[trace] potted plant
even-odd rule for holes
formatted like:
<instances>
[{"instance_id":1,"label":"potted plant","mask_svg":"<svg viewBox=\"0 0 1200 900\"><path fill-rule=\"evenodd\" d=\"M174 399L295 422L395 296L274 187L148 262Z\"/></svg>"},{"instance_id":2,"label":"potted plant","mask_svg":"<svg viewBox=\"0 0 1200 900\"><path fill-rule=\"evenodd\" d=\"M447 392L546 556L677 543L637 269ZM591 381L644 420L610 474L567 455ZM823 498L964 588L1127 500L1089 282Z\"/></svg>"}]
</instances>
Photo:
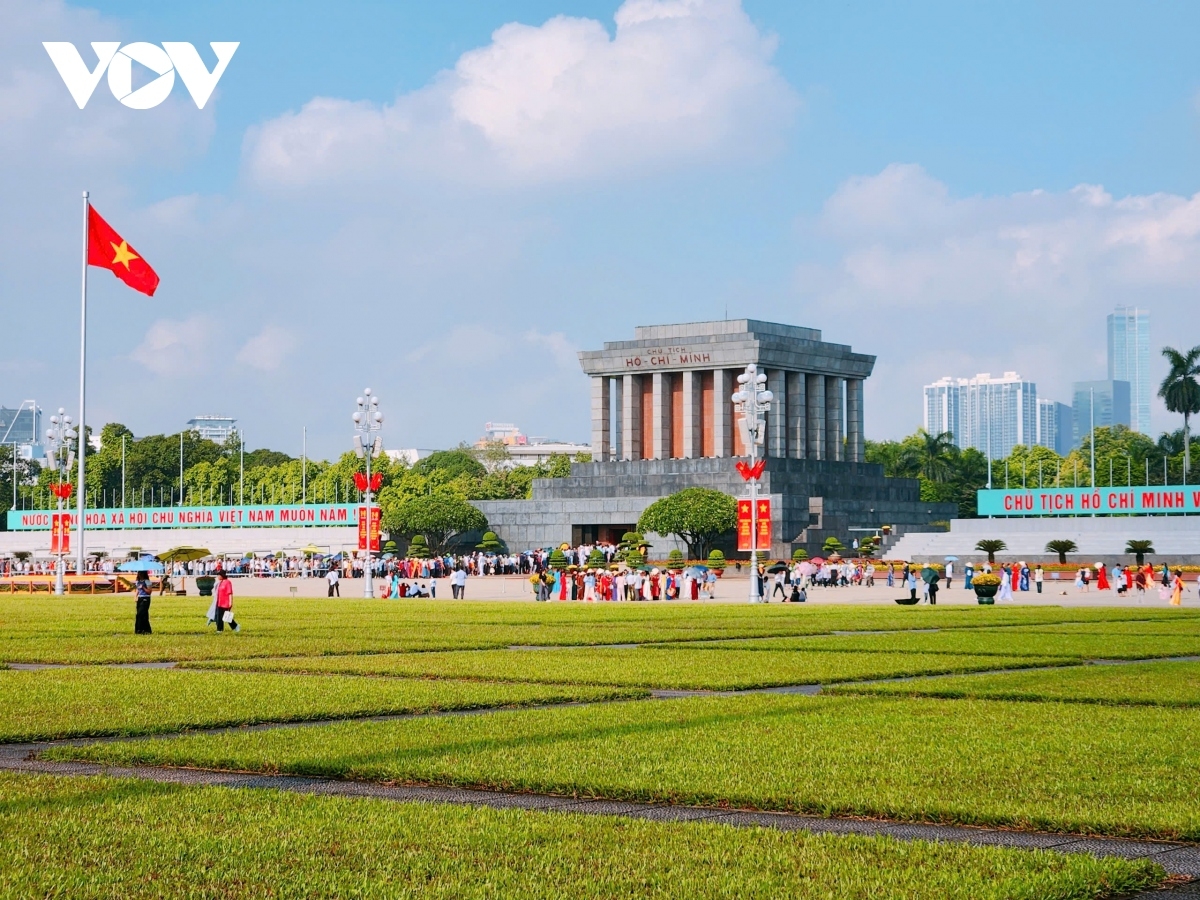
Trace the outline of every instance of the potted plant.
<instances>
[{"instance_id":1,"label":"potted plant","mask_svg":"<svg viewBox=\"0 0 1200 900\"><path fill-rule=\"evenodd\" d=\"M718 578L722 577L727 564L726 559L722 551L714 549L709 553L707 565L710 569L714 570Z\"/></svg>"},{"instance_id":2,"label":"potted plant","mask_svg":"<svg viewBox=\"0 0 1200 900\"><path fill-rule=\"evenodd\" d=\"M985 573L977 575L973 578L972 585L980 605L994 605L994 598L1000 586L1000 576L992 574Z\"/></svg>"},{"instance_id":3,"label":"potted plant","mask_svg":"<svg viewBox=\"0 0 1200 900\"><path fill-rule=\"evenodd\" d=\"M212 596L214 584L216 580L214 576L210 575L200 575L195 578L195 581L199 596L206 597Z\"/></svg>"}]
</instances>

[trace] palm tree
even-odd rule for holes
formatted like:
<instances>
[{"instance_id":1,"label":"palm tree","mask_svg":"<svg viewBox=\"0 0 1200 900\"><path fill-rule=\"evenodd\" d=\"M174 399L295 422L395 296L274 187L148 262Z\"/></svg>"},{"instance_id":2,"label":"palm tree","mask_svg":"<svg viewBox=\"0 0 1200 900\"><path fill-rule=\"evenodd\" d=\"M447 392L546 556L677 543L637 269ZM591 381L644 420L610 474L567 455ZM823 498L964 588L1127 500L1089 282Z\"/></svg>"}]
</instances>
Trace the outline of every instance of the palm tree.
<instances>
[{"instance_id":1,"label":"palm tree","mask_svg":"<svg viewBox=\"0 0 1200 900\"><path fill-rule=\"evenodd\" d=\"M1077 544L1073 540L1067 539L1057 539L1049 541L1046 545L1045 551L1058 554L1060 564L1066 564L1066 554L1074 552L1078 550Z\"/></svg>"},{"instance_id":2,"label":"palm tree","mask_svg":"<svg viewBox=\"0 0 1200 900\"><path fill-rule=\"evenodd\" d=\"M989 564L995 564L995 553L1007 549L1007 545L1003 540L995 539L983 539L977 542L975 549L987 553Z\"/></svg>"},{"instance_id":3,"label":"palm tree","mask_svg":"<svg viewBox=\"0 0 1200 900\"><path fill-rule=\"evenodd\" d=\"M1196 346L1184 353L1169 347L1164 347L1161 354L1168 359L1170 369L1158 392L1168 410L1182 415L1184 422L1183 435L1184 469L1185 475L1190 472L1190 438L1189 421L1191 415L1200 412L1200 385L1197 381L1197 377L1200 373L1200 346Z\"/></svg>"},{"instance_id":4,"label":"palm tree","mask_svg":"<svg viewBox=\"0 0 1200 900\"><path fill-rule=\"evenodd\" d=\"M931 481L942 482L949 480L952 471L951 460L957 449L952 432L944 432L937 434L931 434L923 429L919 429L917 436L921 442L918 448L910 448L905 454L905 462Z\"/></svg>"},{"instance_id":5,"label":"palm tree","mask_svg":"<svg viewBox=\"0 0 1200 900\"><path fill-rule=\"evenodd\" d=\"M1151 540L1129 540L1126 545L1125 552L1134 554L1138 566L1144 565L1144 555L1155 553L1155 551Z\"/></svg>"}]
</instances>

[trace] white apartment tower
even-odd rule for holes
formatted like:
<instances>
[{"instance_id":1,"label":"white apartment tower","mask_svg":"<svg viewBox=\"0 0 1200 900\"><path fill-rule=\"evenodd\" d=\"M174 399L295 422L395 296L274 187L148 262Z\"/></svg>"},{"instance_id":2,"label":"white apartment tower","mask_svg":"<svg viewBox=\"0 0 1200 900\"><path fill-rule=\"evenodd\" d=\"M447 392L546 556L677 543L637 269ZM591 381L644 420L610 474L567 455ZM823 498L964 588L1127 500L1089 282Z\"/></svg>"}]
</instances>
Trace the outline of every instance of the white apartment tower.
<instances>
[{"instance_id":1,"label":"white apartment tower","mask_svg":"<svg viewBox=\"0 0 1200 900\"><path fill-rule=\"evenodd\" d=\"M990 458L1008 457L1015 445L1036 445L1038 437L1038 408L1036 384L1022 379L1017 373L1011 371L996 379L986 372L970 378L945 378L924 387L924 428L932 434L951 432L958 448L975 448Z\"/></svg>"}]
</instances>

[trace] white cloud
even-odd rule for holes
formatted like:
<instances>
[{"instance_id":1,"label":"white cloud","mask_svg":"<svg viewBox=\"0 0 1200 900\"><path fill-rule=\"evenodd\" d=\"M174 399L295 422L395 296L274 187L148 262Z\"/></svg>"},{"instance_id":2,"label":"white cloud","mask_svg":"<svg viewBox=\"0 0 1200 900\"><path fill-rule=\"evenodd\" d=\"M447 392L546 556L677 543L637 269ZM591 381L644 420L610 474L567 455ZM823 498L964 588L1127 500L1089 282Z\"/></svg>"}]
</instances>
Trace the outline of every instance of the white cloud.
<instances>
[{"instance_id":1,"label":"white cloud","mask_svg":"<svg viewBox=\"0 0 1200 900\"><path fill-rule=\"evenodd\" d=\"M142 341L130 354L131 358L156 374L165 377L179 377L190 376L211 367L221 353L220 343L215 340L216 330L211 320L202 315L196 315L183 320L162 319L155 322L148 328Z\"/></svg>"},{"instance_id":2,"label":"white cloud","mask_svg":"<svg viewBox=\"0 0 1200 900\"><path fill-rule=\"evenodd\" d=\"M872 418L894 435L920 423L919 386L944 374L966 375L1015 369L1039 382L1040 395L1066 401L1071 381L1106 377L1105 316L1118 304L1135 304L1152 310L1152 375L1158 368L1157 349L1166 343L1200 343L1191 321L1200 277L1200 198L1158 193L1116 199L1098 185L1080 185L1063 193L1040 190L998 196L958 198L917 165L891 165L876 176L851 178L829 199L817 221L816 232L835 241L838 259L832 264L807 263L796 272L799 289L825 309L838 310L841 322L868 325L869 333L853 339L856 346L881 356L873 388L878 405ZM844 337L847 325L833 326Z\"/></svg>"},{"instance_id":3,"label":"white cloud","mask_svg":"<svg viewBox=\"0 0 1200 900\"><path fill-rule=\"evenodd\" d=\"M275 371L284 362L289 352L296 344L296 338L291 330L272 324L267 324L258 334L251 338L241 347L236 356L237 362L264 371Z\"/></svg>"},{"instance_id":4,"label":"white cloud","mask_svg":"<svg viewBox=\"0 0 1200 900\"><path fill-rule=\"evenodd\" d=\"M293 186L333 180L371 182L383 174L411 176L430 173L468 181L507 176L524 182L663 168L681 162L762 155L776 145L799 100L770 62L776 43L759 32L736 0L627 0L616 12L613 38L597 20L558 16L537 27L511 23L496 30L489 45L462 54L453 70L443 73L428 86L384 105L316 97L302 109L266 123L247 137L247 171L262 185Z\"/></svg>"}]
</instances>

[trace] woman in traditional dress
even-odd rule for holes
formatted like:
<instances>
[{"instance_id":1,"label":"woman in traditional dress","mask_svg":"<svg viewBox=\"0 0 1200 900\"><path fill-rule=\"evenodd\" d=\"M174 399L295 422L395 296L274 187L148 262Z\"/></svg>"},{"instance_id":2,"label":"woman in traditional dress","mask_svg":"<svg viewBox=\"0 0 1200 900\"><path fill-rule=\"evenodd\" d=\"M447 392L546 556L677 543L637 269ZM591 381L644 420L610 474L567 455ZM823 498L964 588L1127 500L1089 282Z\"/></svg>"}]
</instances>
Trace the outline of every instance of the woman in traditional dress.
<instances>
[{"instance_id":1,"label":"woman in traditional dress","mask_svg":"<svg viewBox=\"0 0 1200 900\"><path fill-rule=\"evenodd\" d=\"M1006 568L1002 566L1000 574L1000 578L999 591L996 599L999 601L1008 600L1013 600L1012 585L1012 580Z\"/></svg>"},{"instance_id":2,"label":"woman in traditional dress","mask_svg":"<svg viewBox=\"0 0 1200 900\"><path fill-rule=\"evenodd\" d=\"M1019 589L1024 592L1028 592L1030 584L1030 571L1026 563L1022 561L1019 567L1020 572L1019 581Z\"/></svg>"},{"instance_id":3,"label":"woman in traditional dress","mask_svg":"<svg viewBox=\"0 0 1200 900\"><path fill-rule=\"evenodd\" d=\"M1110 590L1110 585L1107 576L1106 568L1102 562L1096 562L1097 579L1096 586L1098 590Z\"/></svg>"},{"instance_id":4,"label":"woman in traditional dress","mask_svg":"<svg viewBox=\"0 0 1200 900\"><path fill-rule=\"evenodd\" d=\"M1182 570L1177 568L1174 573L1172 583L1172 592L1170 600L1170 605L1175 606L1181 606L1183 587Z\"/></svg>"},{"instance_id":5,"label":"woman in traditional dress","mask_svg":"<svg viewBox=\"0 0 1200 900\"><path fill-rule=\"evenodd\" d=\"M1011 582L1011 588L1014 592L1019 590L1019 576L1020 578L1019 566L1014 564L1010 567L1006 567L1005 571Z\"/></svg>"},{"instance_id":6,"label":"woman in traditional dress","mask_svg":"<svg viewBox=\"0 0 1200 900\"><path fill-rule=\"evenodd\" d=\"M967 590L973 590L973 581L975 573L974 567L972 563L969 562L964 565L964 579L965 577L964 588Z\"/></svg>"}]
</instances>

